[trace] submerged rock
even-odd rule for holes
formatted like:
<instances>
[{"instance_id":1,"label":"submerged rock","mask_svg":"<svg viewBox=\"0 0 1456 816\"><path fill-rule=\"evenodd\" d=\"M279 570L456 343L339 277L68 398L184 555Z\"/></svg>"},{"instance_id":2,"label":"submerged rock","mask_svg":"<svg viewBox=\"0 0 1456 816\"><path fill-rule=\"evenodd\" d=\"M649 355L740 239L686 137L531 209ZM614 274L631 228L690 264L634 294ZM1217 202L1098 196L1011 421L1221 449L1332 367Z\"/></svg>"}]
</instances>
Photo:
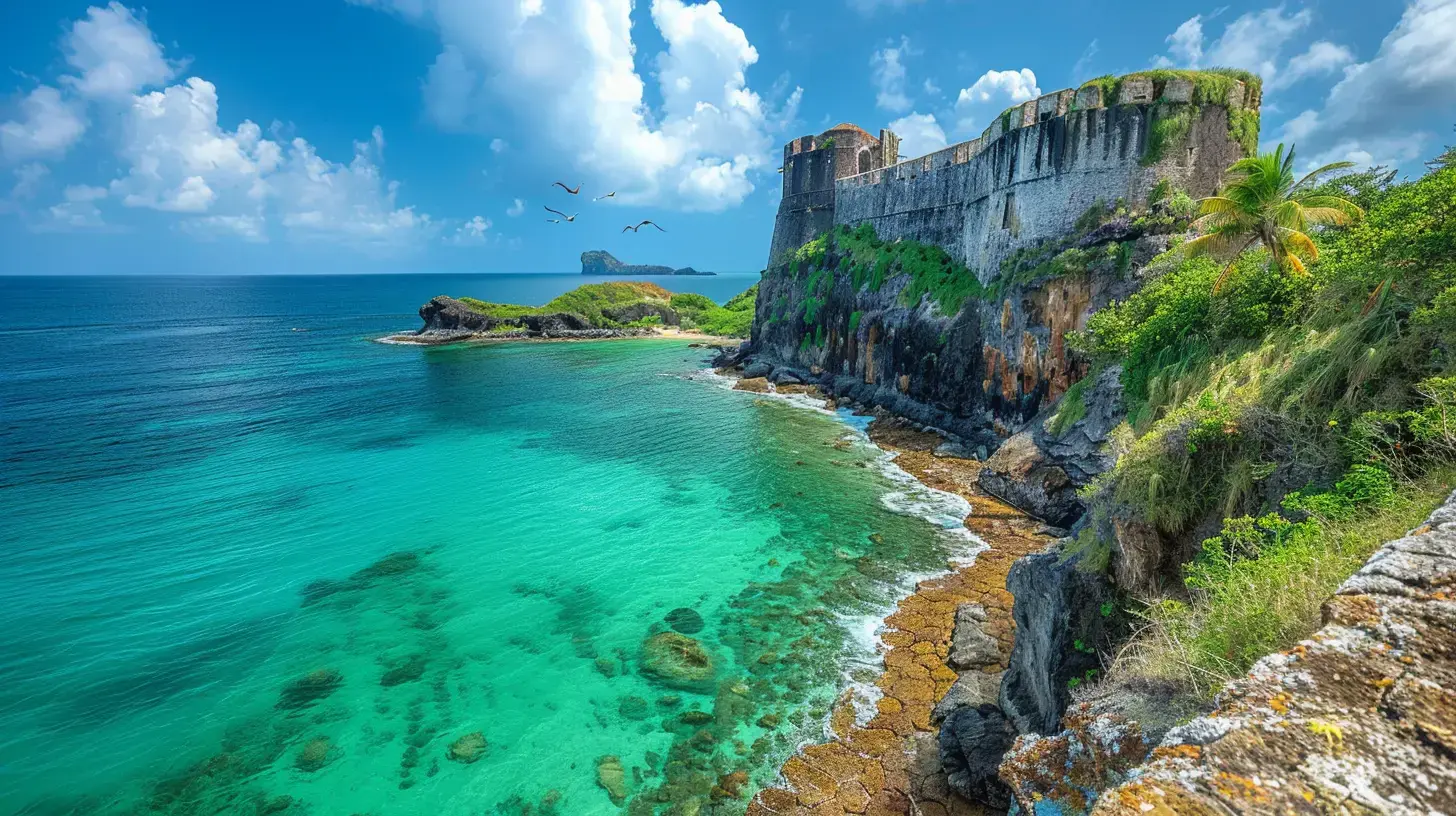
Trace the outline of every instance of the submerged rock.
<instances>
[{"instance_id":1,"label":"submerged rock","mask_svg":"<svg viewBox=\"0 0 1456 816\"><path fill-rule=\"evenodd\" d=\"M451 760L466 764L473 763L483 756L487 748L487 742L482 732L477 731L465 735L454 741L449 747L447 757Z\"/></svg>"},{"instance_id":2,"label":"submerged rock","mask_svg":"<svg viewBox=\"0 0 1456 816\"><path fill-rule=\"evenodd\" d=\"M700 632L704 627L704 621L701 615L693 609L685 607L680 607L669 612L664 619L670 628L679 633L690 635Z\"/></svg>"},{"instance_id":3,"label":"submerged rock","mask_svg":"<svg viewBox=\"0 0 1456 816\"><path fill-rule=\"evenodd\" d=\"M295 758L295 766L300 770L311 773L319 770L328 762L331 749L331 740L326 737L318 737L306 742Z\"/></svg>"},{"instance_id":4,"label":"submerged rock","mask_svg":"<svg viewBox=\"0 0 1456 816\"><path fill-rule=\"evenodd\" d=\"M598 761L596 770L598 785L606 790L612 802L620 807L625 801L628 793L624 768L619 758L612 755L602 756Z\"/></svg>"},{"instance_id":5,"label":"submerged rock","mask_svg":"<svg viewBox=\"0 0 1456 816\"><path fill-rule=\"evenodd\" d=\"M380 686L393 687L404 683L418 681L423 675L428 662L427 658L423 655L416 654L408 657L402 662L387 671L381 676Z\"/></svg>"},{"instance_id":6,"label":"submerged rock","mask_svg":"<svg viewBox=\"0 0 1456 816\"><path fill-rule=\"evenodd\" d=\"M343 682L343 675L335 669L319 669L287 683L282 690L275 707L282 710L294 710L312 705L336 691Z\"/></svg>"},{"instance_id":7,"label":"submerged rock","mask_svg":"<svg viewBox=\"0 0 1456 816\"><path fill-rule=\"evenodd\" d=\"M619 701L618 710L620 716L624 719L638 721L646 719L649 714L649 704L644 698L636 696L625 696Z\"/></svg>"},{"instance_id":8,"label":"submerged rock","mask_svg":"<svg viewBox=\"0 0 1456 816\"><path fill-rule=\"evenodd\" d=\"M642 672L668 685L691 689L704 687L712 682L715 671L712 658L699 641L676 632L662 632L650 636L643 642L642 663Z\"/></svg>"}]
</instances>

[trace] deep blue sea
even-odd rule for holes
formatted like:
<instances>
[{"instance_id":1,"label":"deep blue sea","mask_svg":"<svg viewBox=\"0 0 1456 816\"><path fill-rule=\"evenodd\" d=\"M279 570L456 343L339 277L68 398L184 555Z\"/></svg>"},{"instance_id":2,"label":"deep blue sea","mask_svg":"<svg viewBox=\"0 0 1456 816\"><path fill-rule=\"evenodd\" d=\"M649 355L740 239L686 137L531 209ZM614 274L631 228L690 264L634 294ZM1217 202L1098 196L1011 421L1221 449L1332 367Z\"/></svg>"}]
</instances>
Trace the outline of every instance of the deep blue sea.
<instances>
[{"instance_id":1,"label":"deep blue sea","mask_svg":"<svg viewBox=\"0 0 1456 816\"><path fill-rule=\"evenodd\" d=\"M844 690L874 677L873 623L914 574L938 571L965 541L948 532L965 508L902 477L843 415L731 390L704 369L707 352L672 339L413 347L372 342L383 334L418 327L417 307L438 293L538 304L585 281L572 275L395 276L342 277L0 278L0 795L0 812L35 814L488 814L741 813L746 801L710 795L719 778L742 770L761 786L798 744L821 735L828 709ZM643 642L674 627L699 645L682 653L709 677L676 683L647 672ZM723 301L754 283L754 274L661 281Z\"/></svg>"}]
</instances>

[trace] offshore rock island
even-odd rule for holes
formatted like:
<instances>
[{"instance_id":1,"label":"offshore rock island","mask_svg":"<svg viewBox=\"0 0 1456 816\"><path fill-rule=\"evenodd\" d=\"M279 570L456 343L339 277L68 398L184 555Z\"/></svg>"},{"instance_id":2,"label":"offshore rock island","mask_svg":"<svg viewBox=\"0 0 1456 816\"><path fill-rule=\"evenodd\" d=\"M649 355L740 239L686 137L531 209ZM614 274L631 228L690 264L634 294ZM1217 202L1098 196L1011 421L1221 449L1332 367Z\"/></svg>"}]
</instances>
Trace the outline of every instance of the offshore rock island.
<instances>
[{"instance_id":1,"label":"offshore rock island","mask_svg":"<svg viewBox=\"0 0 1456 816\"><path fill-rule=\"evenodd\" d=\"M582 275L614 275L631 276L635 275L654 276L710 276L716 273L699 271L689 267L675 269L668 266L627 264L620 261L604 250L592 250L581 253Z\"/></svg>"}]
</instances>

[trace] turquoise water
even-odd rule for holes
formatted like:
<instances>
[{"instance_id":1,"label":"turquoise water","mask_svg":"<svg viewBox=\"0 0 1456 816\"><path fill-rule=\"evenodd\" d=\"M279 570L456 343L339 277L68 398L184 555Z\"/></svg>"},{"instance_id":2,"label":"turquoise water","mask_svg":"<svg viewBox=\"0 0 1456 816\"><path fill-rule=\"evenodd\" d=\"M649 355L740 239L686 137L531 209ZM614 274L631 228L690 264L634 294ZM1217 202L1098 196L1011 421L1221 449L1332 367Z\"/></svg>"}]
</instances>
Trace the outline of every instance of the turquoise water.
<instances>
[{"instance_id":1,"label":"turquoise water","mask_svg":"<svg viewBox=\"0 0 1456 816\"><path fill-rule=\"evenodd\" d=\"M954 521L956 505L893 477L877 452L834 416L731 390L702 373L705 352L669 339L414 349L369 340L417 324L417 304L441 292L538 303L581 282L572 275L369 278L139 279L0 279L0 498L0 802L8 813L568 814L742 812L746 796L802 741L820 736L828 708L851 680L873 677L868 620L903 590L905 576L940 569L960 541L923 517ZM683 690L643 673L643 642L678 608L697 611L703 628L685 627L712 660L713 679ZM724 276L671 282L725 300L754 279ZM598 761L617 756L628 798L620 808L598 783ZM450 760L451 743L477 731L486 743L473 763ZM711 789L734 771L749 775L738 799Z\"/></svg>"}]
</instances>

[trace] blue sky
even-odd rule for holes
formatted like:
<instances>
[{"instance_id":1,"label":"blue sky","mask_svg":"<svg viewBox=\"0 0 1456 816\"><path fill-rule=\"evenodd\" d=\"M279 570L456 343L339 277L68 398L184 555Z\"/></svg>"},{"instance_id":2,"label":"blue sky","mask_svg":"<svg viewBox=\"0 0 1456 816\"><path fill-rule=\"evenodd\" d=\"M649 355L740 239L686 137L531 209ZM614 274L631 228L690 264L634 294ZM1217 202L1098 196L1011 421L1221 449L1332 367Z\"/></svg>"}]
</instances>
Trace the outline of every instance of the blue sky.
<instances>
[{"instance_id":1,"label":"blue sky","mask_svg":"<svg viewBox=\"0 0 1456 816\"><path fill-rule=\"evenodd\" d=\"M902 132L906 155L972 137L1005 106L1097 76L1162 65L1246 67L1267 77L1263 141L1296 140L1305 159L1392 163L1413 174L1451 138L1456 118L1456 0L1186 3L1080 0L991 3L972 0L783 0L779 2L649 0L258 0L248 3L153 0L145 5L53 1L6 4L0 12L0 50L10 71L0 97L0 274L151 273L572 272L582 249L605 248L627 261L753 272L765 262L778 194L781 143L842 121ZM582 215L574 224L547 224L544 204ZM669 230L621 234L621 225L650 217ZM550 186L557 179L584 187L576 198Z\"/></svg>"}]
</instances>

